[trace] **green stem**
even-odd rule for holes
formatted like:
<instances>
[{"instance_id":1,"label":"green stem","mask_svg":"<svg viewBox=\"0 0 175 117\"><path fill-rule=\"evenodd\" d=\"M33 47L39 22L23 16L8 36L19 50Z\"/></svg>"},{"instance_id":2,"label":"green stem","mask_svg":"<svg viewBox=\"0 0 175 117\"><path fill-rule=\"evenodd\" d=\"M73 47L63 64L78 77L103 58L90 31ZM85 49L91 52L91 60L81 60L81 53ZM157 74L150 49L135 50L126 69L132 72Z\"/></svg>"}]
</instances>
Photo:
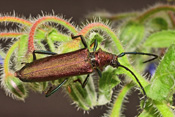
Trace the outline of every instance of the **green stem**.
<instances>
[{"instance_id":1,"label":"green stem","mask_svg":"<svg viewBox=\"0 0 175 117\"><path fill-rule=\"evenodd\" d=\"M121 112L124 99L125 98L127 94L134 85L133 83L130 83L124 86L123 87L119 93L115 101L112 109L110 115L110 117L120 117L121 116Z\"/></svg>"},{"instance_id":2,"label":"green stem","mask_svg":"<svg viewBox=\"0 0 175 117\"><path fill-rule=\"evenodd\" d=\"M117 48L117 49L114 50L114 51L118 49L120 53L121 52L124 52L124 49L120 41L117 37L115 33L113 32L115 31L113 31L106 25L102 23L96 22L97 23L93 23L89 24L82 29L79 33L79 35L83 35L84 36L88 35L91 31L96 30L101 30L105 32L106 32L106 34L110 36L110 37L114 42ZM124 57L126 62L127 61L128 61L126 57Z\"/></svg>"},{"instance_id":3,"label":"green stem","mask_svg":"<svg viewBox=\"0 0 175 117\"><path fill-rule=\"evenodd\" d=\"M130 12L128 13L123 13L115 14L111 16L106 16L107 19L112 20L120 20L130 17L134 17L138 15L138 13L136 12Z\"/></svg>"},{"instance_id":4,"label":"green stem","mask_svg":"<svg viewBox=\"0 0 175 117\"><path fill-rule=\"evenodd\" d=\"M12 32L3 32L1 33L0 34L0 38L16 38L22 35L24 35L24 33L20 33Z\"/></svg>"},{"instance_id":5,"label":"green stem","mask_svg":"<svg viewBox=\"0 0 175 117\"><path fill-rule=\"evenodd\" d=\"M151 16L161 11L175 11L175 6L173 5L162 5L157 7L156 7L149 10L144 13L136 18L136 20L137 20L141 23L142 23L146 20Z\"/></svg>"},{"instance_id":6,"label":"green stem","mask_svg":"<svg viewBox=\"0 0 175 117\"><path fill-rule=\"evenodd\" d=\"M9 64L10 58L14 50L17 46L19 41L16 41L18 42L14 42L16 43L12 45L8 51L5 58L4 63L4 71L5 75L9 75L10 73L8 67L9 69ZM25 33L18 33L12 32L6 33L8 32L2 32L4 33L0 33L0 37L3 38L17 38Z\"/></svg>"},{"instance_id":7,"label":"green stem","mask_svg":"<svg viewBox=\"0 0 175 117\"><path fill-rule=\"evenodd\" d=\"M168 107L166 103L162 102L159 102L155 101L152 103L154 103L159 111L163 117L174 117L173 111Z\"/></svg>"},{"instance_id":8,"label":"green stem","mask_svg":"<svg viewBox=\"0 0 175 117\"><path fill-rule=\"evenodd\" d=\"M172 23L173 29L175 28L175 19L174 12L170 12L172 11L168 12L169 17Z\"/></svg>"},{"instance_id":9,"label":"green stem","mask_svg":"<svg viewBox=\"0 0 175 117\"><path fill-rule=\"evenodd\" d=\"M17 47L19 42L20 41L16 41L10 48L7 53L4 61L4 68L5 76L9 76L7 75L11 74L9 70L9 65L10 59L12 55L12 54Z\"/></svg>"},{"instance_id":10,"label":"green stem","mask_svg":"<svg viewBox=\"0 0 175 117\"><path fill-rule=\"evenodd\" d=\"M24 19L16 17L8 16L3 16L5 17L0 17L0 22L13 22L22 24L27 26L31 26L32 24L32 23Z\"/></svg>"},{"instance_id":11,"label":"green stem","mask_svg":"<svg viewBox=\"0 0 175 117\"><path fill-rule=\"evenodd\" d=\"M28 53L33 52L34 48L34 36L37 29L41 24L48 22L54 22L60 24L66 28L72 33L75 35L77 34L77 31L75 27L71 24L65 20L62 19L58 17L52 16L47 16L43 17L37 20L32 26L29 34L28 47Z\"/></svg>"},{"instance_id":12,"label":"green stem","mask_svg":"<svg viewBox=\"0 0 175 117\"><path fill-rule=\"evenodd\" d=\"M47 42L49 46L49 48L51 52L55 52L55 47L53 41L49 39L47 39Z\"/></svg>"}]
</instances>

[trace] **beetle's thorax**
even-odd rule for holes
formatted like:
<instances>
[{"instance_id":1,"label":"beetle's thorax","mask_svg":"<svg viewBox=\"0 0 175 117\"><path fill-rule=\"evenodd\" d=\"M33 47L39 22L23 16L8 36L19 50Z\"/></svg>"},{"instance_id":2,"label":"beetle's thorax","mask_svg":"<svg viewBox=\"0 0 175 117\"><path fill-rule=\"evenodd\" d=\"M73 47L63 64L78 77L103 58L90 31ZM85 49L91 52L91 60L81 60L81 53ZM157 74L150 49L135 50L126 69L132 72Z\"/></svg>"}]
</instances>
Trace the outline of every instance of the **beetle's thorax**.
<instances>
[{"instance_id":1,"label":"beetle's thorax","mask_svg":"<svg viewBox=\"0 0 175 117\"><path fill-rule=\"evenodd\" d=\"M116 56L113 54L106 52L101 49L99 49L99 50L95 52L91 52L90 55L93 67L96 68L100 68L98 69L103 70L104 67L108 65L112 65L115 60L116 62Z\"/></svg>"}]
</instances>

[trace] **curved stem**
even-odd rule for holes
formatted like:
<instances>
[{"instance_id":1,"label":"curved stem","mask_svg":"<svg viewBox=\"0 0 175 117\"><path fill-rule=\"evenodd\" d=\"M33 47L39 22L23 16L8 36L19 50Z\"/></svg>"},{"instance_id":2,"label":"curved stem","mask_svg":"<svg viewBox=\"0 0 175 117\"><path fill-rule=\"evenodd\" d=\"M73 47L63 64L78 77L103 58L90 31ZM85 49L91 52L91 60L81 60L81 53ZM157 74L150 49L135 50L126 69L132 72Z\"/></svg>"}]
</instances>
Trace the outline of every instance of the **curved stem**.
<instances>
[{"instance_id":1,"label":"curved stem","mask_svg":"<svg viewBox=\"0 0 175 117\"><path fill-rule=\"evenodd\" d=\"M3 16L5 17L0 17L0 22L13 22L22 24L27 26L31 26L33 24L31 22L21 18L9 16Z\"/></svg>"},{"instance_id":2,"label":"curved stem","mask_svg":"<svg viewBox=\"0 0 175 117\"><path fill-rule=\"evenodd\" d=\"M124 86L123 86L118 95L115 101L114 100L114 104L110 113L110 117L120 117L121 116L121 112L124 99L125 98L127 94L134 85L133 83L130 83L128 84Z\"/></svg>"},{"instance_id":3,"label":"curved stem","mask_svg":"<svg viewBox=\"0 0 175 117\"><path fill-rule=\"evenodd\" d=\"M25 33L21 33L9 32L3 32L5 33L0 33L0 38L15 38L20 36L24 34Z\"/></svg>"},{"instance_id":4,"label":"curved stem","mask_svg":"<svg viewBox=\"0 0 175 117\"><path fill-rule=\"evenodd\" d=\"M58 17L52 16L45 16L47 17L43 17L39 19L35 22L31 28L29 35L28 46L28 53L33 52L34 48L34 37L36 30L42 23L49 22L53 22L58 23L62 25L67 28L70 32L76 35L77 34L77 30L76 29L73 25L66 21Z\"/></svg>"},{"instance_id":5,"label":"curved stem","mask_svg":"<svg viewBox=\"0 0 175 117\"><path fill-rule=\"evenodd\" d=\"M153 103L154 103L159 111L163 117L174 117L173 111L168 107L166 103L162 102L158 102L154 101Z\"/></svg>"},{"instance_id":6,"label":"curved stem","mask_svg":"<svg viewBox=\"0 0 175 117\"><path fill-rule=\"evenodd\" d=\"M115 44L117 47L117 48L120 52L124 52L124 48L123 48L121 43L120 40L119 40L114 32L115 31L111 31L113 30L111 29L106 25L102 23L98 22L94 23L89 24L82 29L79 33L79 35L83 35L84 36L88 35L88 33L94 30L101 30L107 33L110 37L115 43Z\"/></svg>"},{"instance_id":7,"label":"curved stem","mask_svg":"<svg viewBox=\"0 0 175 117\"><path fill-rule=\"evenodd\" d=\"M10 71L9 70L9 64L11 56L15 49L17 48L19 41L16 41L10 48L7 53L4 61L4 70L5 76L11 75Z\"/></svg>"},{"instance_id":8,"label":"curved stem","mask_svg":"<svg viewBox=\"0 0 175 117\"><path fill-rule=\"evenodd\" d=\"M10 58L14 50L17 46L18 44L18 40L16 43L12 45L8 51L4 60L4 71L6 76L10 74L12 73L10 73L8 67L9 69L9 64ZM0 38L16 38L24 34L25 33L21 33L9 32L10 33L5 32L4 33L0 33Z\"/></svg>"},{"instance_id":9,"label":"curved stem","mask_svg":"<svg viewBox=\"0 0 175 117\"><path fill-rule=\"evenodd\" d=\"M152 15L153 15L161 11L175 11L175 6L173 5L162 5L157 7L156 7L149 10L144 13L136 18L136 20L137 20L141 23L142 23Z\"/></svg>"},{"instance_id":10,"label":"curved stem","mask_svg":"<svg viewBox=\"0 0 175 117\"><path fill-rule=\"evenodd\" d=\"M106 16L106 18L113 21L114 19L114 21L119 20L125 19L126 18L138 16L138 13L136 12L130 12L128 13L123 13L115 14L111 16ZM102 18L103 18L103 17L102 16Z\"/></svg>"}]
</instances>

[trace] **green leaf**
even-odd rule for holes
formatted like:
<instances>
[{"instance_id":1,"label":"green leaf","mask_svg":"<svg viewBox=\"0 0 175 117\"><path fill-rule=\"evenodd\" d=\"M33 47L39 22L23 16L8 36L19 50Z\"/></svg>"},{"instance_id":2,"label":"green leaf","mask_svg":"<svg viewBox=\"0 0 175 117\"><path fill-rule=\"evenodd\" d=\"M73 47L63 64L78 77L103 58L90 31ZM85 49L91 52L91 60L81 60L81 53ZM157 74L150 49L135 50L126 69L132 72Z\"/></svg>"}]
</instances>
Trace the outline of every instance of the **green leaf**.
<instances>
[{"instance_id":1,"label":"green leaf","mask_svg":"<svg viewBox=\"0 0 175 117\"><path fill-rule=\"evenodd\" d=\"M81 84L77 82L75 83L74 84L72 80L70 84L69 83L69 88L68 93L71 98L72 98L73 102L77 104L79 108L83 109L84 110L88 110L94 107L95 105L96 107L97 95L97 94L95 90L94 82L92 77L90 77L87 84L86 84L85 88L81 88L83 87L80 85ZM85 79L85 77L81 76L77 76L73 78L74 80L79 79L80 79L82 83Z\"/></svg>"},{"instance_id":2,"label":"green leaf","mask_svg":"<svg viewBox=\"0 0 175 117\"><path fill-rule=\"evenodd\" d=\"M159 17L157 17L153 19L149 22L149 28L151 28L151 29L156 31L163 30L167 30L168 29L168 25L167 21L163 18Z\"/></svg>"},{"instance_id":3,"label":"green leaf","mask_svg":"<svg viewBox=\"0 0 175 117\"><path fill-rule=\"evenodd\" d=\"M48 45L51 52L55 52L55 46L53 41L49 38L46 39L48 40L46 40Z\"/></svg>"},{"instance_id":4,"label":"green leaf","mask_svg":"<svg viewBox=\"0 0 175 117\"><path fill-rule=\"evenodd\" d=\"M125 48L126 51L129 50L131 51L131 48L133 51L142 40L145 34L143 33L145 33L145 29L143 24L138 23L138 22L131 21L127 23L121 30L121 32L119 36L123 43L126 47Z\"/></svg>"},{"instance_id":5,"label":"green leaf","mask_svg":"<svg viewBox=\"0 0 175 117\"><path fill-rule=\"evenodd\" d=\"M33 91L37 91L41 93L44 91L46 91L46 90L48 86L48 82L31 82L33 83L29 83L27 84L29 88L33 90Z\"/></svg>"},{"instance_id":6,"label":"green leaf","mask_svg":"<svg viewBox=\"0 0 175 117\"><path fill-rule=\"evenodd\" d=\"M175 86L174 84L175 78L175 70L174 72L175 66L175 49L175 45L172 45L168 50L165 55L163 59L159 65L154 76L151 81L151 84L149 85L145 88L146 90L147 95L154 100L161 101L165 100L169 100L169 97L173 95L174 90Z\"/></svg>"},{"instance_id":7,"label":"green leaf","mask_svg":"<svg viewBox=\"0 0 175 117\"><path fill-rule=\"evenodd\" d=\"M65 41L63 42L67 41L70 41L71 40L71 36L68 36L60 33L55 29L53 29L53 30L49 32L47 38L53 41L57 41L61 42Z\"/></svg>"},{"instance_id":8,"label":"green leaf","mask_svg":"<svg viewBox=\"0 0 175 117\"><path fill-rule=\"evenodd\" d=\"M117 76L115 72L116 69L112 68L113 67L108 67L107 70L102 73L102 78L99 79L99 92L98 105L103 105L111 101L112 94L113 90L112 89L121 82L119 81Z\"/></svg>"},{"instance_id":9,"label":"green leaf","mask_svg":"<svg viewBox=\"0 0 175 117\"><path fill-rule=\"evenodd\" d=\"M145 47L160 48L164 48L168 47L175 42L175 31L171 30L165 30L167 31L162 31L155 33L154 33L148 37L144 44Z\"/></svg>"},{"instance_id":10,"label":"green leaf","mask_svg":"<svg viewBox=\"0 0 175 117\"><path fill-rule=\"evenodd\" d=\"M46 33L45 31L41 30L37 30L35 35L35 39L40 40L41 40L45 39Z\"/></svg>"},{"instance_id":11,"label":"green leaf","mask_svg":"<svg viewBox=\"0 0 175 117\"><path fill-rule=\"evenodd\" d=\"M99 44L103 41L103 37L98 33L94 32L92 32L89 37L89 40L87 42L89 50L93 51L93 49L94 45L91 49L90 45L91 47L91 43L92 45L95 41L96 39L98 43L98 45L101 45ZM100 46L99 46L98 46L96 50L98 50Z\"/></svg>"}]
</instances>

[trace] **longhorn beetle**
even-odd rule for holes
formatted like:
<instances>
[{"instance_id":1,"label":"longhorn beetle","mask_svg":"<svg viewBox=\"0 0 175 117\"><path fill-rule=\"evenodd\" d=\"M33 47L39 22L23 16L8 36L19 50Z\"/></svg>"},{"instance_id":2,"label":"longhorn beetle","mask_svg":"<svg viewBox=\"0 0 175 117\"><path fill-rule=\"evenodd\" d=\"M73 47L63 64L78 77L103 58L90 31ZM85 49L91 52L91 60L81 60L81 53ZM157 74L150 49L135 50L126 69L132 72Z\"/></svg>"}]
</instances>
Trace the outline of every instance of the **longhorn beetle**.
<instances>
[{"instance_id":1,"label":"longhorn beetle","mask_svg":"<svg viewBox=\"0 0 175 117\"><path fill-rule=\"evenodd\" d=\"M122 57L127 54L132 54L137 55L135 54L153 56L154 58L148 60L142 63L145 63L153 60L157 58L159 56L152 54L148 53L136 52L123 52L118 55L116 55L106 52L101 49L96 50L98 45L98 43L96 39L93 43L94 45L93 52L88 51L88 47L84 38L82 35L75 36L71 35L73 39L77 38L81 38L81 40L84 46L84 48L71 52L63 54L57 54L52 52L39 50L34 50L33 53L33 62L29 63L26 63L26 64L23 68L18 71L15 72L15 76L19 78L21 80L25 82L34 82L47 81L54 80L62 78L66 78L65 80L58 85L55 89L51 89L46 93L46 97L50 96L51 95L57 91L68 79L68 77L80 75L87 74L87 76L83 83L82 83L80 79L75 80L74 82L79 82L83 88L84 88L87 83L89 76L89 74L96 70L100 78L101 76L102 78L101 70L102 72L103 68L109 65L115 68L121 67L130 72L135 78L137 82L141 88L145 97L145 101L146 99L146 93L142 85L139 81L135 74L128 68L124 66L119 63L118 58ZM44 54L53 55L47 57L36 60L36 53L39 54Z\"/></svg>"}]
</instances>

